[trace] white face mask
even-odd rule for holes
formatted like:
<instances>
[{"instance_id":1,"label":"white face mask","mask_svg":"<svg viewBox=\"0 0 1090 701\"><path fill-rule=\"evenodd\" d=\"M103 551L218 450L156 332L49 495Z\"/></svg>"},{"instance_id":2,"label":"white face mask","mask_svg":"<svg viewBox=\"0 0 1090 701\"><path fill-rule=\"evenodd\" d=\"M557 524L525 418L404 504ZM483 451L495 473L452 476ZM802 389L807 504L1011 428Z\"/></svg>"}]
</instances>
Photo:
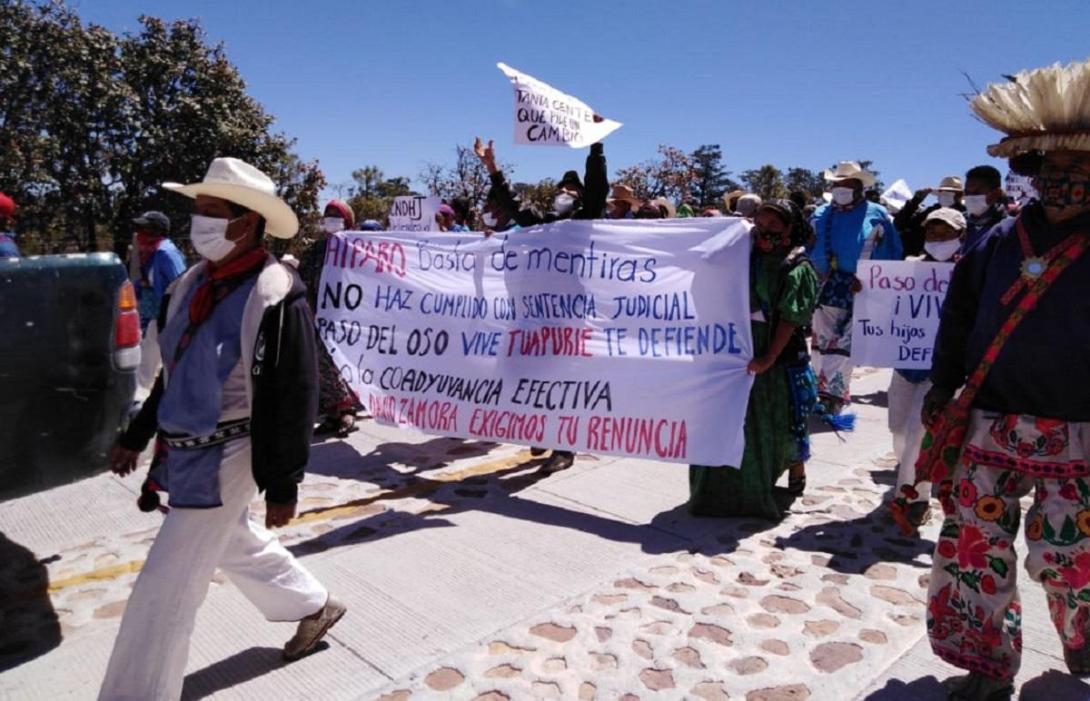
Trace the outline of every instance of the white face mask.
<instances>
[{"instance_id":1,"label":"white face mask","mask_svg":"<svg viewBox=\"0 0 1090 701\"><path fill-rule=\"evenodd\" d=\"M490 212L484 212L481 217L483 225L488 228L495 228L498 222L494 214Z\"/></svg>"},{"instance_id":2,"label":"white face mask","mask_svg":"<svg viewBox=\"0 0 1090 701\"><path fill-rule=\"evenodd\" d=\"M554 199L553 207L555 212L560 216L565 216L573 210L575 205L575 198L568 194L564 193L559 193Z\"/></svg>"},{"instance_id":3,"label":"white face mask","mask_svg":"<svg viewBox=\"0 0 1090 701\"><path fill-rule=\"evenodd\" d=\"M853 188L843 187L834 187L831 191L834 203L843 206L851 204L855 197L855 192Z\"/></svg>"},{"instance_id":4,"label":"white face mask","mask_svg":"<svg viewBox=\"0 0 1090 701\"><path fill-rule=\"evenodd\" d=\"M190 238L195 249L200 256L212 262L219 262L233 251L236 244L226 238L226 231L232 220L196 215L192 215L191 220Z\"/></svg>"},{"instance_id":5,"label":"white face mask","mask_svg":"<svg viewBox=\"0 0 1090 701\"><path fill-rule=\"evenodd\" d=\"M338 217L324 217L321 221L322 229L326 232L331 234L345 230L345 219Z\"/></svg>"},{"instance_id":6,"label":"white face mask","mask_svg":"<svg viewBox=\"0 0 1090 701\"><path fill-rule=\"evenodd\" d=\"M976 217L981 215L987 211L989 207L986 195L966 195L963 199L968 215Z\"/></svg>"},{"instance_id":7,"label":"white face mask","mask_svg":"<svg viewBox=\"0 0 1090 701\"><path fill-rule=\"evenodd\" d=\"M924 246L925 251L934 259L941 262L947 262L957 253L961 246L960 240L956 239L947 241L926 242Z\"/></svg>"},{"instance_id":8,"label":"white face mask","mask_svg":"<svg viewBox=\"0 0 1090 701\"><path fill-rule=\"evenodd\" d=\"M947 191L941 191L937 193L938 204L943 207L953 207L956 200L956 193Z\"/></svg>"}]
</instances>

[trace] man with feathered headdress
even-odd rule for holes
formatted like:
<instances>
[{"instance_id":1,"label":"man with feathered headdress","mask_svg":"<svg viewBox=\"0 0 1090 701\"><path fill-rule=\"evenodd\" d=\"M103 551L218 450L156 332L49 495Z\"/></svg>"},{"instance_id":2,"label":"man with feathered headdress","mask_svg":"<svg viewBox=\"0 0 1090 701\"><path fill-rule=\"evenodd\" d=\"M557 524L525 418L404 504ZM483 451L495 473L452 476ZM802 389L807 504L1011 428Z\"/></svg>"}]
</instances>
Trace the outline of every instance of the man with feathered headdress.
<instances>
[{"instance_id":1,"label":"man with feathered headdress","mask_svg":"<svg viewBox=\"0 0 1090 701\"><path fill-rule=\"evenodd\" d=\"M953 450L946 462L918 462L917 480L931 471L946 516L935 551L928 611L928 629L934 653L971 674L947 682L950 699L1010 699L1020 662L1021 622L1014 544L1021 518L1020 498L1035 490L1035 500L1026 517L1027 570L1046 589L1051 617L1063 643L1065 660L1072 674L1090 675L1090 252L1090 91L1089 61L1019 73L1006 83L990 86L971 101L979 119L1008 135L987 150L993 156L1009 158L1013 170L1031 176L1040 195L1016 218L1006 219L988 231L958 262L945 302L931 376L934 386L925 399L924 420L939 437L938 426L963 421L964 431L942 445Z\"/></svg>"}]
</instances>

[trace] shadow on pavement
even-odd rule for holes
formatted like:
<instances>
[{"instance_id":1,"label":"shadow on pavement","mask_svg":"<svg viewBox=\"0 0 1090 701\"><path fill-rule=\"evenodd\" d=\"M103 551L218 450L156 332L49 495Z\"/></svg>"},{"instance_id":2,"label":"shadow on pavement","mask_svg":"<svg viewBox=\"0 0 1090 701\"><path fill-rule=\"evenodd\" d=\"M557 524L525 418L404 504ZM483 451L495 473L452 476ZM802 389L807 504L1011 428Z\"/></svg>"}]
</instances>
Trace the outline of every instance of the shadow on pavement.
<instances>
[{"instance_id":1,"label":"shadow on pavement","mask_svg":"<svg viewBox=\"0 0 1090 701\"><path fill-rule=\"evenodd\" d=\"M906 538L901 535L889 516L888 507L883 503L867 514L852 520L837 520L809 525L799 529L788 536L776 538L776 546L832 555L827 567L846 574L862 574L871 566L878 563L902 563L930 569L930 562L922 561L919 557L932 554L934 547L934 542L921 538Z\"/></svg>"},{"instance_id":2,"label":"shadow on pavement","mask_svg":"<svg viewBox=\"0 0 1090 701\"><path fill-rule=\"evenodd\" d=\"M48 572L44 563L38 560L30 550L12 541L0 532L0 672L4 672L45 654L59 645L62 639L59 621L48 594Z\"/></svg>"},{"instance_id":3,"label":"shadow on pavement","mask_svg":"<svg viewBox=\"0 0 1090 701\"><path fill-rule=\"evenodd\" d=\"M888 391L881 390L865 395L852 396L852 401L854 403L884 408L888 408Z\"/></svg>"},{"instance_id":4,"label":"shadow on pavement","mask_svg":"<svg viewBox=\"0 0 1090 701\"><path fill-rule=\"evenodd\" d=\"M182 694L182 699L189 701L206 698L220 692L269 673L286 665L281 656L281 649L270 647L251 647L185 676ZM324 641L317 646L314 654L329 647L328 643Z\"/></svg>"},{"instance_id":5,"label":"shadow on pavement","mask_svg":"<svg viewBox=\"0 0 1090 701\"><path fill-rule=\"evenodd\" d=\"M389 490L349 502L307 511L301 517L332 509L357 508L370 513L328 532L290 545L288 549L299 556L419 530L454 526L446 517L470 510L486 512L521 520L575 530L613 541L635 543L648 553L678 552L686 549L690 538L679 530L676 524L671 528L660 527L660 515L649 525L637 524L575 509L518 497L517 493L554 474L542 470L545 458L537 459L458 481L430 479L419 472L445 466L449 462L436 455L441 450L457 459L486 454L495 444L467 444L459 439L437 438L422 444L385 443L366 455L361 455L348 443L322 445L313 449L313 472L374 482ZM385 502L408 497L426 499L431 503L427 509L417 513L382 508ZM404 473L391 466L391 462L416 467L416 472ZM716 520L715 531L722 530L722 521ZM695 531L707 531L707 526L694 526ZM683 504L666 514L685 510Z\"/></svg>"},{"instance_id":6,"label":"shadow on pavement","mask_svg":"<svg viewBox=\"0 0 1090 701\"><path fill-rule=\"evenodd\" d=\"M1018 698L1022 701L1058 701L1067 699L1084 701L1090 698L1090 685L1073 675L1055 670L1050 670L1024 683Z\"/></svg>"},{"instance_id":7,"label":"shadow on pavement","mask_svg":"<svg viewBox=\"0 0 1090 701\"><path fill-rule=\"evenodd\" d=\"M498 445L488 442L469 441L458 438L436 437L422 443L409 443L391 442L380 444L370 453L362 455L351 445L340 440L330 440L312 444L311 459L307 469L309 473L350 479L368 476L372 473L393 472L397 477L445 467L454 460L484 456ZM394 463L410 468L410 472L394 471L390 467Z\"/></svg>"},{"instance_id":8,"label":"shadow on pavement","mask_svg":"<svg viewBox=\"0 0 1090 701\"><path fill-rule=\"evenodd\" d=\"M932 676L920 678L908 683L901 680L891 680L887 682L886 686L868 695L863 701L945 701L948 697L939 680Z\"/></svg>"}]
</instances>

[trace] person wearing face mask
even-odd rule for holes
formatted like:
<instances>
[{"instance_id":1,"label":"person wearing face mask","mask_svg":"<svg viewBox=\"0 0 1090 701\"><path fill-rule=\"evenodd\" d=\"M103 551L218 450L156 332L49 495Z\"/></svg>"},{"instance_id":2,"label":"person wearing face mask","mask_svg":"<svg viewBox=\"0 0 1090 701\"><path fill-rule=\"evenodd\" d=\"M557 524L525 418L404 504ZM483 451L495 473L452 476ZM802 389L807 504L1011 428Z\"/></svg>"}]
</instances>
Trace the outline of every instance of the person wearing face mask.
<instances>
[{"instance_id":1,"label":"person wearing face mask","mask_svg":"<svg viewBox=\"0 0 1090 701\"><path fill-rule=\"evenodd\" d=\"M945 682L950 699L1010 699L1020 663L1022 608L1018 597L1016 537L1024 519L1029 576L1044 586L1049 613L1060 639L1067 668L1078 676L1090 675L1090 391L1090 252L1090 78L1090 61L1021 72L978 93L970 105L980 120L1008 135L987 149L991 156L1008 158L1013 171L1032 177L1039 199L1026 205L1018 217L1005 219L984 233L958 260L945 300L922 418L929 430L916 471L916 483L934 482L945 517L933 558L926 623L934 653L970 674ZM1033 491L1035 498L1026 515L1022 513L1022 499Z\"/></svg>"},{"instance_id":2,"label":"person wearing face mask","mask_svg":"<svg viewBox=\"0 0 1090 701\"><path fill-rule=\"evenodd\" d=\"M894 452L898 459L897 482L894 489L895 496L899 493L901 485L914 485L916 462L925 430L920 417L925 396L932 386L929 380L930 370L895 369L888 392L888 426L892 436ZM925 231L924 256L907 257L909 261L956 263L966 229L966 218L956 209L941 207L929 213L924 225ZM926 523L930 517L929 496L931 484L922 484L915 491L916 497L907 503L907 517L916 529Z\"/></svg>"},{"instance_id":3,"label":"person wearing face mask","mask_svg":"<svg viewBox=\"0 0 1090 701\"><path fill-rule=\"evenodd\" d=\"M967 222L967 227L963 247L966 251L975 244L984 233L1007 217L1006 197L1002 189L1002 180L1000 172L992 166L982 165L971 169L966 173L964 203Z\"/></svg>"},{"instance_id":4,"label":"person wearing face mask","mask_svg":"<svg viewBox=\"0 0 1090 701\"><path fill-rule=\"evenodd\" d=\"M345 438L356 429L356 416L363 408L358 396L341 374L325 345L319 337L317 342L319 367L319 424L316 430L317 435L333 434L340 438ZM324 209L319 238L302 254L299 266L299 273L307 288L307 298L312 314L316 314L320 289L320 280L325 260L329 237L339 232L355 229L355 214L347 203L335 199L329 201Z\"/></svg>"},{"instance_id":5,"label":"person wearing face mask","mask_svg":"<svg viewBox=\"0 0 1090 701\"><path fill-rule=\"evenodd\" d=\"M290 661L310 653L346 610L266 529L286 525L296 514L297 490L306 466L317 403L316 341L303 283L293 269L279 262L262 247L264 234L288 240L298 232L298 220L267 175L237 158L216 158L201 183L164 183L163 188L195 199L189 237L202 259L173 284L166 295L158 340L163 365L152 393L111 452L111 467L119 476L134 471L140 453L157 432L167 450L149 479L153 486L169 493L169 509L130 594L100 692L100 699L178 699L181 695L191 633L214 572L218 567L269 621L298 621L295 636L284 646L283 657ZM251 518L249 504L259 491L265 492L264 528ZM146 489L141 506L154 509L144 498L158 494Z\"/></svg>"},{"instance_id":6,"label":"person wearing face mask","mask_svg":"<svg viewBox=\"0 0 1090 701\"><path fill-rule=\"evenodd\" d=\"M895 215L893 221L901 236L905 256L918 256L923 253L924 235L924 222L931 213L941 207L952 208L964 213L963 194L964 190L961 179L956 176L945 176L937 187L917 190L912 197ZM932 206L921 209L922 203L931 194L937 200Z\"/></svg>"},{"instance_id":7,"label":"person wearing face mask","mask_svg":"<svg viewBox=\"0 0 1090 701\"><path fill-rule=\"evenodd\" d=\"M132 221L135 229L133 251L133 283L137 293L139 313L142 333L146 334L149 324L158 317L161 301L167 289L187 268L181 252L169 238L170 230L170 219L160 211L148 211Z\"/></svg>"},{"instance_id":8,"label":"person wearing face mask","mask_svg":"<svg viewBox=\"0 0 1090 701\"><path fill-rule=\"evenodd\" d=\"M689 478L690 488L689 511L698 516L753 516L779 521L793 496L801 493L805 484L804 461L810 456L806 420L816 402L816 385L807 350L806 335L817 300L819 278L805 251L806 230L799 209L788 200L776 200L765 203L756 211L750 271L751 324L755 356L747 368L755 377L747 408L745 424L745 449L739 469L716 466L690 465ZM789 471L789 493L776 492L773 487L784 471Z\"/></svg>"},{"instance_id":9,"label":"person wearing face mask","mask_svg":"<svg viewBox=\"0 0 1090 701\"><path fill-rule=\"evenodd\" d=\"M875 177L855 162L840 162L835 169L825 171L824 178L830 183L832 201L816 210L811 221L814 239L810 249L814 265L823 281L818 306L814 316L813 361L823 405L831 414L838 414L850 401L852 364L851 359L852 314L854 294L862 288L855 276L858 260L899 260L903 257L900 236L884 207L864 199L864 188L875 185Z\"/></svg>"},{"instance_id":10,"label":"person wearing face mask","mask_svg":"<svg viewBox=\"0 0 1090 701\"><path fill-rule=\"evenodd\" d=\"M543 216L530 206L522 206L518 195L508 186L504 174L497 166L492 140L486 146L478 136L475 142L475 152L490 174L491 186L487 196L482 218L486 234L497 231L513 231L519 228L566 219L596 219L604 217L609 187L603 145L599 143L592 144L586 160L584 180L581 184L575 171L567 171L558 184L558 191L550 211ZM554 450L541 469L548 473L567 469L574 464L575 453L569 451ZM530 450L533 456L545 455L545 449L535 447Z\"/></svg>"}]
</instances>

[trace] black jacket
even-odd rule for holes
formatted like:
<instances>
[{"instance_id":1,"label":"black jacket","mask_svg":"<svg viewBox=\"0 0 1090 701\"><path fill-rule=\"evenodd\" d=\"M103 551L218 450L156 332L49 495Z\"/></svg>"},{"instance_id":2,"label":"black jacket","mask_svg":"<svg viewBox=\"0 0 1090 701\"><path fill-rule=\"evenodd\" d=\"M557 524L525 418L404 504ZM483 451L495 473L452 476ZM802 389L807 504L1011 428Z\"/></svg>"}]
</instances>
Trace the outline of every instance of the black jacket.
<instances>
[{"instance_id":1,"label":"black jacket","mask_svg":"<svg viewBox=\"0 0 1090 701\"><path fill-rule=\"evenodd\" d=\"M579 204L570 217L574 219L598 219L604 217L609 188L603 145L595 142L591 147L585 163L584 192ZM530 206L522 206L519 197L508 184L502 171L490 174L491 185L487 199L500 203L505 210L512 213L512 220L520 226L525 227L561 220L568 217L558 216L555 212L541 213Z\"/></svg>"},{"instance_id":2,"label":"black jacket","mask_svg":"<svg viewBox=\"0 0 1090 701\"><path fill-rule=\"evenodd\" d=\"M309 450L318 409L318 356L313 317L306 299L306 288L296 272L291 269L291 288L282 299L266 308L262 316L253 353L251 424L252 468L255 481L269 503L294 503L309 459ZM119 440L122 447L142 451L158 431L157 412L163 389L161 373L148 398ZM165 297L161 306L160 329L164 323L170 297Z\"/></svg>"},{"instance_id":3,"label":"black jacket","mask_svg":"<svg viewBox=\"0 0 1090 701\"><path fill-rule=\"evenodd\" d=\"M920 211L920 205L922 201L912 198L905 205L893 218L894 226L900 234L905 257L922 255L924 251L925 233L924 222L930 213L940 208L940 204L935 204ZM965 214L964 205L957 204L953 208Z\"/></svg>"}]
</instances>

